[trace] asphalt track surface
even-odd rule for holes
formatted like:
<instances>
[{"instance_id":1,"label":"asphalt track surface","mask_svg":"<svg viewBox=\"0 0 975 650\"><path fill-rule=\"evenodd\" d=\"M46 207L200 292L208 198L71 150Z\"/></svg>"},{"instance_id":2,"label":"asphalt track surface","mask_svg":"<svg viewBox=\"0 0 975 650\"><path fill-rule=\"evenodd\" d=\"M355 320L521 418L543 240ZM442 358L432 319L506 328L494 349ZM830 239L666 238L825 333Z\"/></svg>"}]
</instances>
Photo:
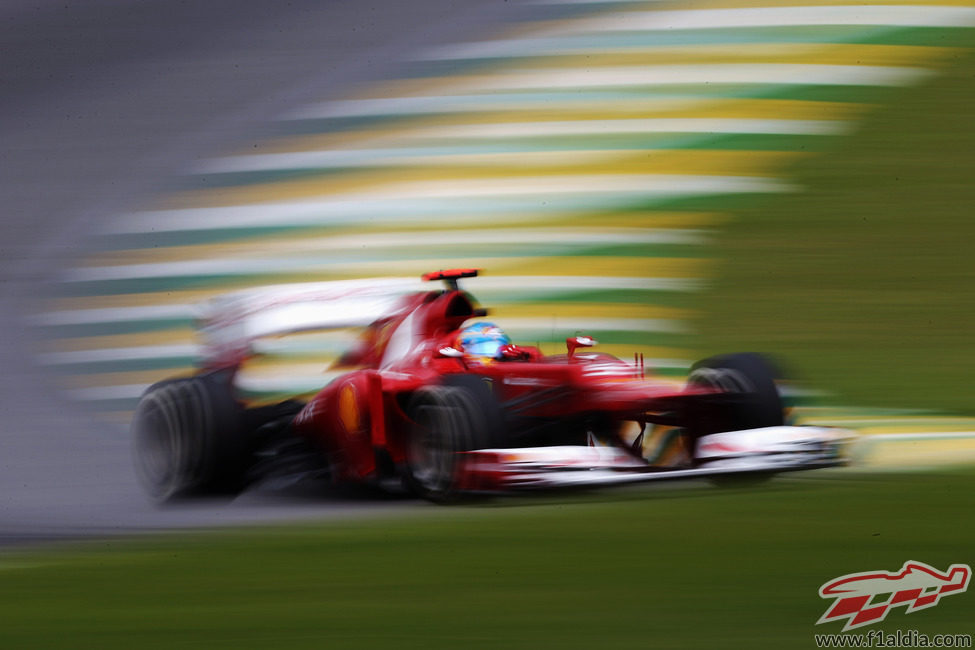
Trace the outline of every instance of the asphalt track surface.
<instances>
[{"instance_id":1,"label":"asphalt track surface","mask_svg":"<svg viewBox=\"0 0 975 650\"><path fill-rule=\"evenodd\" d=\"M203 3L160 0L8 1L0 5L0 49L5 63L0 73L0 201L3 229L0 241L0 360L0 544L72 537L312 517L350 516L396 508L428 506L379 500L253 493L232 501L159 509L147 502L135 482L127 439L62 397L32 358L36 335L25 318L58 270L83 254L78 244L90 228L145 199L165 181L194 162L256 136L266 121L303 100L337 97L354 84L391 75L405 57L421 48L470 39L532 16L533 6L520 0L324 1L211 0Z\"/></svg>"}]
</instances>

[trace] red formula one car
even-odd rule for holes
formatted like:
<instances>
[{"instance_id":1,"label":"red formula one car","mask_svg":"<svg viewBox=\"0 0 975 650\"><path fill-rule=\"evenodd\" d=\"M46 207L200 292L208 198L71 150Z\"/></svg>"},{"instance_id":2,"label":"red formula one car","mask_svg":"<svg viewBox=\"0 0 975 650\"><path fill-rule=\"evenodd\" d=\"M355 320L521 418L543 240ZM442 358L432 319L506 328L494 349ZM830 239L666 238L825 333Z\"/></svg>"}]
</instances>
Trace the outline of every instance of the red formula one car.
<instances>
[{"instance_id":1,"label":"red formula one car","mask_svg":"<svg viewBox=\"0 0 975 650\"><path fill-rule=\"evenodd\" d=\"M774 371L759 354L735 354L712 358L693 365L686 386L646 378L642 365L588 349L596 342L585 336L568 337L566 354L546 356L536 348L513 344L499 327L479 320L487 314L457 282L478 275L474 269L428 273L424 281L444 281L445 287L432 289L404 280L353 281L272 287L220 297L210 303L201 323L208 357L197 376L160 382L147 390L136 409L133 426L138 473L151 496L159 501L182 495L241 490L253 482L311 475L327 476L335 483L402 483L420 496L443 502L464 494L567 485L604 484L700 475L763 474L839 464L848 433L825 428L786 426ZM262 406L246 406L234 384L239 367L251 357L254 341L293 332L364 325L363 337L335 365L344 371L307 401L293 399Z\"/></svg>"}]
</instances>

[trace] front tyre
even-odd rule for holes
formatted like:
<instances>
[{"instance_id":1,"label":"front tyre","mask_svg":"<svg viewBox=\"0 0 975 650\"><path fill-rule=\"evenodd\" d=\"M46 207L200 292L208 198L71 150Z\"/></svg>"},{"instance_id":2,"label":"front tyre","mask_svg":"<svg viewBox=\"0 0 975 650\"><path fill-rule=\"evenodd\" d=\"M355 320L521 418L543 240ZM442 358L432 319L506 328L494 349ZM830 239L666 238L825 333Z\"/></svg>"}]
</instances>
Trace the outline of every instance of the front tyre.
<instances>
[{"instance_id":1,"label":"front tyre","mask_svg":"<svg viewBox=\"0 0 975 650\"><path fill-rule=\"evenodd\" d=\"M705 402L692 417L694 433L699 436L719 432L784 425L784 409L776 383L777 372L769 361L761 355L753 353L739 353L712 357L694 364L688 377L688 386L717 389L723 392L716 398Z\"/></svg>"},{"instance_id":2,"label":"front tyre","mask_svg":"<svg viewBox=\"0 0 975 650\"><path fill-rule=\"evenodd\" d=\"M694 464L698 464L696 451L698 439L702 436L722 432L784 425L784 407L776 383L777 371L765 357L752 353L738 353L709 358L694 364L688 378L688 386L718 389L721 393L704 398L689 415L688 442ZM724 486L743 487L761 484L770 479L773 473L762 471L718 474L711 477L712 482Z\"/></svg>"},{"instance_id":3,"label":"front tyre","mask_svg":"<svg viewBox=\"0 0 975 650\"><path fill-rule=\"evenodd\" d=\"M408 488L418 495L433 501L442 503L458 500L463 470L461 453L468 451L492 446L498 435L500 424L500 410L489 388L480 378L459 375L445 378L443 385L420 389L411 399L408 410L412 425L409 436L404 480Z\"/></svg>"}]
</instances>

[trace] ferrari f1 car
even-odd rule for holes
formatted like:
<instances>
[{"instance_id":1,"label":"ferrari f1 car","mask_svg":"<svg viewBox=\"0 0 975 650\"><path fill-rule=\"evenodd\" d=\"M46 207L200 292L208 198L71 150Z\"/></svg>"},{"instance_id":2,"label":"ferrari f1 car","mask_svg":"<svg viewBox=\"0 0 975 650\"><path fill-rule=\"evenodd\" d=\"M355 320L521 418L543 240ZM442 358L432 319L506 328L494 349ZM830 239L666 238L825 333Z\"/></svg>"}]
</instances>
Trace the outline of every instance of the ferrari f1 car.
<instances>
[{"instance_id":1,"label":"ferrari f1 car","mask_svg":"<svg viewBox=\"0 0 975 650\"><path fill-rule=\"evenodd\" d=\"M734 354L707 359L692 366L685 386L647 378L641 361L629 362L590 349L597 343L587 336L569 336L565 354L545 355L538 348L513 344L499 327L481 320L486 314L471 295L457 287L459 279L477 276L477 270L463 269L430 273L422 279L446 284L432 289L413 280L360 280L270 287L224 295L209 302L200 322L206 357L196 375L157 383L144 392L133 418L137 472L151 497L161 501L187 495L239 491L256 482L313 475L338 483L398 483L433 501L449 501L465 494L572 485L606 484L704 475L716 478L745 474L753 477L840 464L847 432L825 428L786 425L774 368L759 354ZM359 340L335 364L343 372L308 399L291 399L263 405L246 404L234 383L239 369L253 354L255 341L290 333L353 326L365 328Z\"/></svg>"}]
</instances>

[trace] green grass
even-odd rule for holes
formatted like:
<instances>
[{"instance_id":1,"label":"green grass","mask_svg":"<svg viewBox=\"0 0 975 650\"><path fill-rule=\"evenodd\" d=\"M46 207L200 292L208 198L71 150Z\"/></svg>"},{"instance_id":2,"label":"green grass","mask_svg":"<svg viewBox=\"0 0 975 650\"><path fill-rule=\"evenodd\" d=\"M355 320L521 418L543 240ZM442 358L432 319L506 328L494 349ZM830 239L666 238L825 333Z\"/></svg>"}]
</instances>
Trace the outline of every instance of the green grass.
<instances>
[{"instance_id":1,"label":"green grass","mask_svg":"<svg viewBox=\"0 0 975 650\"><path fill-rule=\"evenodd\" d=\"M943 73L920 87L899 90L885 106L866 119L857 133L837 140L830 152L809 157L788 177L806 189L798 194L774 197L733 208L736 220L720 237L714 252L719 262L713 289L701 296L701 348L707 351L761 349L782 357L816 387L835 392L844 404L913 407L975 413L970 385L975 361L975 211L975 118L975 52L956 57ZM958 30L970 46L975 44L975 30Z\"/></svg>"},{"instance_id":2,"label":"green grass","mask_svg":"<svg viewBox=\"0 0 975 650\"><path fill-rule=\"evenodd\" d=\"M0 559L0 647L172 648L177 647L535 648L555 642L561 648L812 647L814 633L839 631L840 624L813 625L829 604L817 596L820 584L848 572L899 569L906 560L919 560L943 569L953 563L972 563L975 528L967 514L975 507L975 471L960 470L946 474L865 476L841 473L786 477L760 488L723 490L692 485L645 487L562 500L509 500L477 507L428 509L391 519L142 540L92 542L78 547L4 554ZM895 609L882 629L916 629L927 634L972 632L970 593L945 598L938 607L909 615Z\"/></svg>"}]
</instances>

